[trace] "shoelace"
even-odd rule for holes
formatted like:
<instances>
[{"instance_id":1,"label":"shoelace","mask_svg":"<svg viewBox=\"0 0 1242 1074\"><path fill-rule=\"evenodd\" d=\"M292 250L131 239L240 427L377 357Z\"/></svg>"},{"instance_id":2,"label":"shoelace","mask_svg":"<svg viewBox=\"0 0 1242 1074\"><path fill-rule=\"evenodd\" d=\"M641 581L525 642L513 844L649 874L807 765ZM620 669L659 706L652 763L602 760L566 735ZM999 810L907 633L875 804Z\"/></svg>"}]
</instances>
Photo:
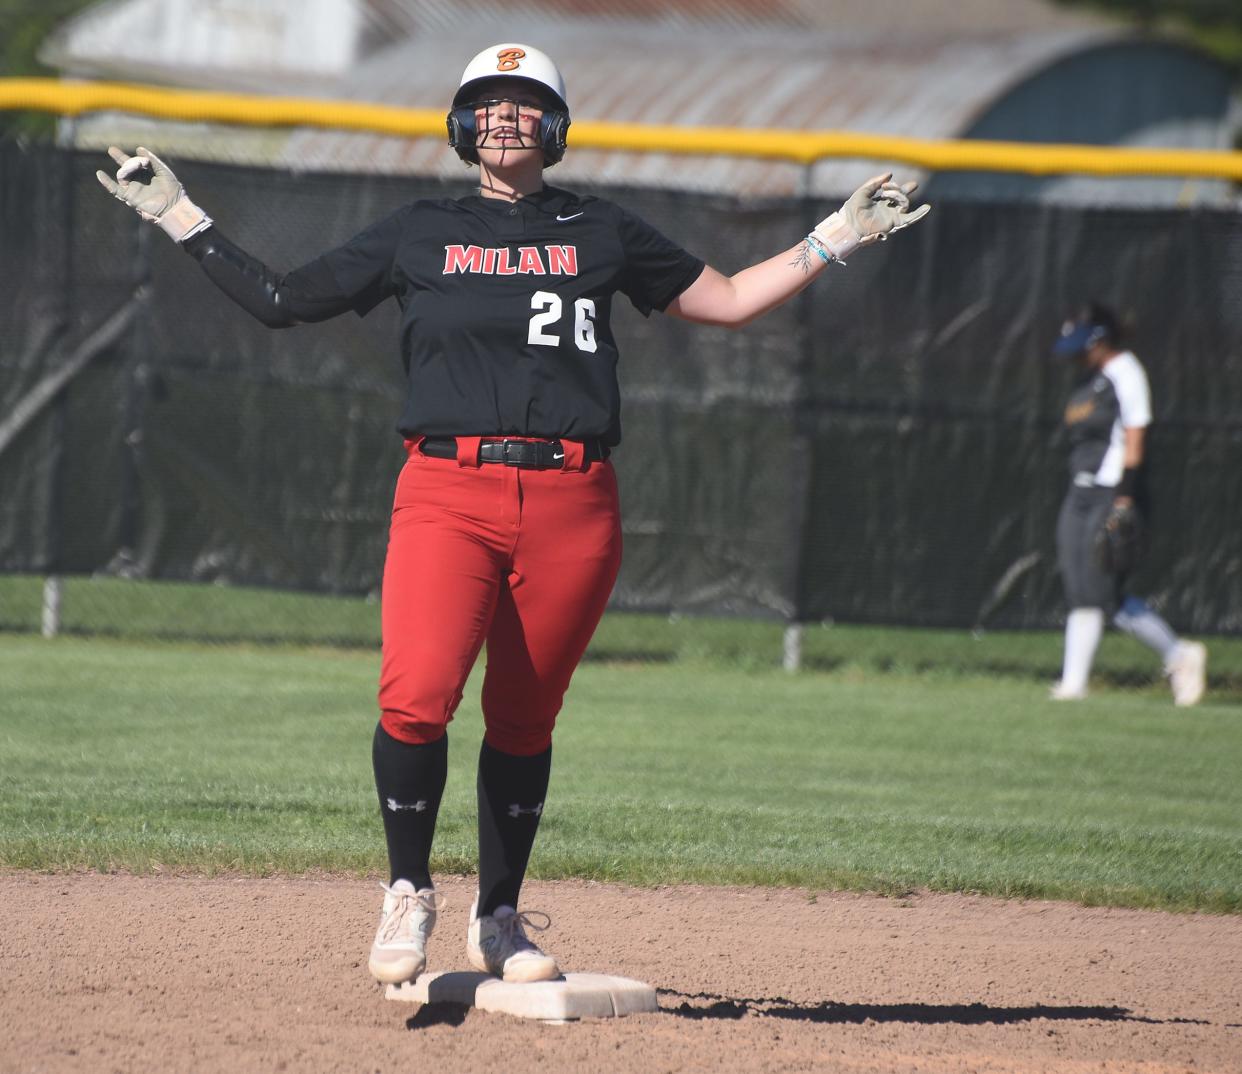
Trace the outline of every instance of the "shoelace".
<instances>
[{"instance_id":1,"label":"shoelace","mask_svg":"<svg viewBox=\"0 0 1242 1074\"><path fill-rule=\"evenodd\" d=\"M506 945L514 950L540 950L525 934L524 928L528 927L537 932L547 931L551 924L551 918L546 912L536 911L515 912L513 915L498 919L502 939ZM543 924L538 924L533 920L531 914L543 919Z\"/></svg>"},{"instance_id":2,"label":"shoelace","mask_svg":"<svg viewBox=\"0 0 1242 1074\"><path fill-rule=\"evenodd\" d=\"M378 941L384 943L391 942L402 930L414 910L419 907L429 913L435 913L444 908L446 899L436 891L430 897L422 896L416 893L395 892L389 887L381 883L381 888L388 894L394 895L398 900L397 904L385 919Z\"/></svg>"}]
</instances>

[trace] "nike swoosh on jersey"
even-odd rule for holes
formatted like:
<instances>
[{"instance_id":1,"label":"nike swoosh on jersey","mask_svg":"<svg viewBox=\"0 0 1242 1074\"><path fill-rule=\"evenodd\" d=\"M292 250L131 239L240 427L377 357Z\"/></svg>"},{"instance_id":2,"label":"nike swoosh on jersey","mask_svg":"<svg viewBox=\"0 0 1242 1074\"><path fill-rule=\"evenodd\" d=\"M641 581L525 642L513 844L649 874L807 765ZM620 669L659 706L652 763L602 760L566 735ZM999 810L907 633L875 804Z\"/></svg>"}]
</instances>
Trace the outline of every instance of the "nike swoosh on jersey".
<instances>
[{"instance_id":1,"label":"nike swoosh on jersey","mask_svg":"<svg viewBox=\"0 0 1242 1074\"><path fill-rule=\"evenodd\" d=\"M576 213L568 215L557 214L556 219L559 222L567 222L585 214L582 210Z\"/></svg>"}]
</instances>

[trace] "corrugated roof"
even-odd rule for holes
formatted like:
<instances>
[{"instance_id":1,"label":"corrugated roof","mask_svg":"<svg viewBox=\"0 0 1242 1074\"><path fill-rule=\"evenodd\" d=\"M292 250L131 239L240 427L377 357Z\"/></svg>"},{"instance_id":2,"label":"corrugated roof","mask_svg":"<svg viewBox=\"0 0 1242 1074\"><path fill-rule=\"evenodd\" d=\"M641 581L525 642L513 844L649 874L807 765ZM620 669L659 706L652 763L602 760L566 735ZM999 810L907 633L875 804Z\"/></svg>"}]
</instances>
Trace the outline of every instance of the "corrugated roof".
<instances>
[{"instance_id":1,"label":"corrugated roof","mask_svg":"<svg viewBox=\"0 0 1242 1074\"><path fill-rule=\"evenodd\" d=\"M606 37L549 24L528 35L529 42L550 52L562 68L574 117L637 123L863 131L935 138L956 136L1007 87L1065 55L1114 36L1098 31L963 36L915 34L755 32L744 36L706 29L686 41L637 27L615 30ZM587 179L761 195L797 193L809 179L802 167L741 159L699 158L572 149L556 172L556 182ZM424 107L445 107L466 59L491 42L477 34L405 41L363 65L342 91L350 97ZM372 161L378 169L453 175L461 170L455 156L442 145L367 135L304 130L290 136L281 163L311 168L356 167ZM879 170L878 162L832 162L817 165L810 179L815 190L840 192Z\"/></svg>"},{"instance_id":2,"label":"corrugated roof","mask_svg":"<svg viewBox=\"0 0 1242 1074\"><path fill-rule=\"evenodd\" d=\"M358 61L339 70L331 85L332 97L445 110L467 59L489 44L516 36L551 53L565 74L573 118L637 123L861 131L935 138L960 136L1017 84L1064 59L1126 38L1110 26L1036 0L865 0L699 0L671 5L665 0L545 0L535 4L464 4L459 0L365 0ZM170 155L191 155L305 170L360 170L460 177L464 166L443 142L307 129L262 131L157 123L130 117L95 117L79 122L79 142L154 142ZM659 186L761 197L845 193L888 164L880 161L824 161L813 168L741 158L705 158L574 149L571 127L569 155L550 177L555 183L598 182ZM222 55L215 68L184 67L172 56L167 64L183 85L238 89L238 74ZM250 77L265 78L268 93L297 92L277 65L269 72L247 72L245 88L255 90ZM355 0L314 0L321 13L335 10L341 25L357 23L341 11ZM115 0L107 6L117 18L131 7L190 0ZM80 46L73 53L80 74L91 61ZM63 40L74 43L72 23ZM1167 144L1180 144L1177 131Z\"/></svg>"},{"instance_id":3,"label":"corrugated roof","mask_svg":"<svg viewBox=\"0 0 1242 1074\"><path fill-rule=\"evenodd\" d=\"M876 31L900 28L919 30L934 28L944 33L1026 32L1083 27L1107 23L1103 16L1046 0L490 0L362 0L378 16L422 32L453 32L497 21L512 33L530 20L587 20L591 22L635 22L650 26L679 27L706 25L736 29L780 28Z\"/></svg>"}]
</instances>

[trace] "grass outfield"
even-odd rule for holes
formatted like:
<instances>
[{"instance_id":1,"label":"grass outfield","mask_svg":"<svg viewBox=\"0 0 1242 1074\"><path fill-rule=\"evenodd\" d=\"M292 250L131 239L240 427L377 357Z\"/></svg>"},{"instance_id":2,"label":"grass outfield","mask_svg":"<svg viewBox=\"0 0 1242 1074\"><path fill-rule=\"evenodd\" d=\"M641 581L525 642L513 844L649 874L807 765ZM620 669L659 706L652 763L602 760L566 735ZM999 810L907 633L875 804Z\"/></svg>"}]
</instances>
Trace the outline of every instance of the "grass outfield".
<instances>
[{"instance_id":1,"label":"grass outfield","mask_svg":"<svg viewBox=\"0 0 1242 1074\"><path fill-rule=\"evenodd\" d=\"M895 892L921 889L1072 899L1088 903L1242 912L1242 720L1236 697L1214 698L1194 710L1175 710L1162 688L1104 689L1084 704L1058 705L1044 701L1044 685L1030 677L917 671L923 656L878 666L862 659L795 676L686 654L672 662L593 661L580 668L558 736L553 785L531 872L640 883L750 883ZM0 635L0 865L18 868L381 873L384 853L368 764L378 654L365 650L151 644ZM469 872L475 859L473 765L481 732L476 675L451 733L451 775L437 840L436 869Z\"/></svg>"},{"instance_id":2,"label":"grass outfield","mask_svg":"<svg viewBox=\"0 0 1242 1074\"><path fill-rule=\"evenodd\" d=\"M380 615L378 601L251 588L167 582L138 582L112 578L69 577L64 580L62 633L71 636L273 644L299 644L376 649L380 643ZM812 671L914 672L952 675L967 673L1050 681L1060 674L1061 637L1053 633L989 631L977 637L959 630L809 624L804 628L803 666ZM605 616L588 653L588 660L717 664L741 670L767 670L782 664L782 623L724 618L693 618L613 612ZM1158 666L1151 653L1133 640L1109 631L1097 659L1094 673L1101 684L1134 688L1158 681ZM36 633L40 626L42 578L0 574L0 632ZM1209 682L1217 693L1242 703L1242 637L1210 638Z\"/></svg>"}]
</instances>

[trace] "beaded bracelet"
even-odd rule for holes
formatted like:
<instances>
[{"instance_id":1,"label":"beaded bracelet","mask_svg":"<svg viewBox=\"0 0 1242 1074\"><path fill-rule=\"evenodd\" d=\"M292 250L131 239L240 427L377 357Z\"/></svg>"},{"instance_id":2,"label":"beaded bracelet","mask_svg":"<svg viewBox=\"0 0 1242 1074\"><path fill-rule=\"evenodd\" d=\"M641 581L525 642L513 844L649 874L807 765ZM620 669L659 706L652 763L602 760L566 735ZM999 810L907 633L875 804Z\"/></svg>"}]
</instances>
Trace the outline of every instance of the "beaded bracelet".
<instances>
[{"instance_id":1,"label":"beaded bracelet","mask_svg":"<svg viewBox=\"0 0 1242 1074\"><path fill-rule=\"evenodd\" d=\"M835 256L813 235L808 235L806 238L807 245L826 263L836 263L844 266L845 262L841 259Z\"/></svg>"}]
</instances>

